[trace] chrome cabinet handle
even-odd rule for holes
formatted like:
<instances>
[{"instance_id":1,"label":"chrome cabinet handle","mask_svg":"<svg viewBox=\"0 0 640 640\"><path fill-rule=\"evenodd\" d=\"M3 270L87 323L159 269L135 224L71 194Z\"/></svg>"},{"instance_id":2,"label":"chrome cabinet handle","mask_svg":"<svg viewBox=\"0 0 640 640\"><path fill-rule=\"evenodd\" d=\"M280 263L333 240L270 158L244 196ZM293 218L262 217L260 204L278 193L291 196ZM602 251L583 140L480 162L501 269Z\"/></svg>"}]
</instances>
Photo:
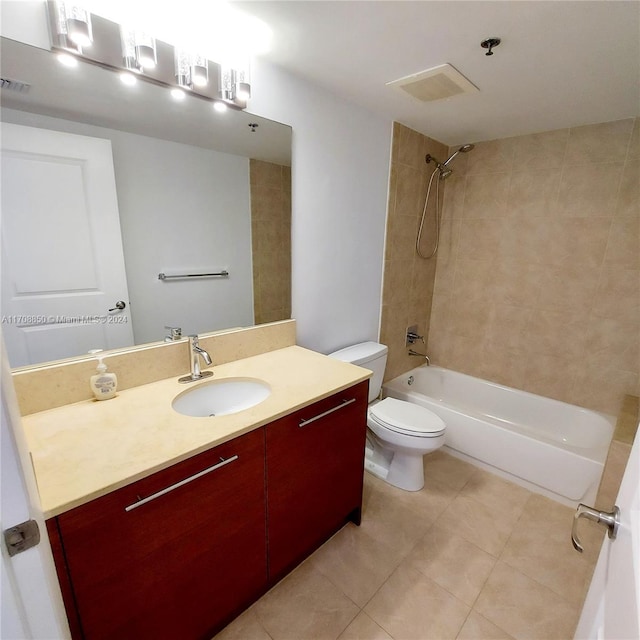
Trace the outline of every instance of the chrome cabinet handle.
<instances>
[{"instance_id":1,"label":"chrome cabinet handle","mask_svg":"<svg viewBox=\"0 0 640 640\"><path fill-rule=\"evenodd\" d=\"M599 524L604 524L608 530L608 537L615 540L620 522L620 510L617 505L612 512L602 512L581 503L577 507L574 517L572 528L571 538L574 549L581 553L583 552L583 547L578 536L577 527L579 518L584 517Z\"/></svg>"},{"instance_id":2,"label":"chrome cabinet handle","mask_svg":"<svg viewBox=\"0 0 640 640\"><path fill-rule=\"evenodd\" d=\"M349 400L343 400L341 404L320 414L319 414L312 418L305 420L300 420L299 427L303 427L320 419L332 413L341 409L346 406L351 404L356 401L356 398L353 398Z\"/></svg>"},{"instance_id":3,"label":"chrome cabinet handle","mask_svg":"<svg viewBox=\"0 0 640 640\"><path fill-rule=\"evenodd\" d=\"M193 481L226 465L238 459L239 455L235 455L227 459L221 459L221 462L200 472L151 495L129 506L125 507L125 511L128 512L141 506Z\"/></svg>"}]
</instances>

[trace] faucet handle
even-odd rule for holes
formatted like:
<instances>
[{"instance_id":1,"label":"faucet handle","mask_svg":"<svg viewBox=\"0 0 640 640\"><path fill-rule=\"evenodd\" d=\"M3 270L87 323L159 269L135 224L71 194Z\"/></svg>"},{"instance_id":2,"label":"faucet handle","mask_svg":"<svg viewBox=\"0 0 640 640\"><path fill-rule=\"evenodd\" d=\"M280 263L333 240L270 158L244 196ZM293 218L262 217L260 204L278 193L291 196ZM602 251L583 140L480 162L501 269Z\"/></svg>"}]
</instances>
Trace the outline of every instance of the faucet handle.
<instances>
[{"instance_id":1,"label":"faucet handle","mask_svg":"<svg viewBox=\"0 0 640 640\"><path fill-rule=\"evenodd\" d=\"M413 344L419 340L424 344L425 342L424 337L416 333L418 332L408 331L410 332L407 332L406 340L407 338L407 343L412 344Z\"/></svg>"},{"instance_id":2,"label":"faucet handle","mask_svg":"<svg viewBox=\"0 0 640 640\"><path fill-rule=\"evenodd\" d=\"M165 326L164 328L169 331L169 335L165 336L165 341L169 342L178 340L182 339L182 331L181 327Z\"/></svg>"}]
</instances>

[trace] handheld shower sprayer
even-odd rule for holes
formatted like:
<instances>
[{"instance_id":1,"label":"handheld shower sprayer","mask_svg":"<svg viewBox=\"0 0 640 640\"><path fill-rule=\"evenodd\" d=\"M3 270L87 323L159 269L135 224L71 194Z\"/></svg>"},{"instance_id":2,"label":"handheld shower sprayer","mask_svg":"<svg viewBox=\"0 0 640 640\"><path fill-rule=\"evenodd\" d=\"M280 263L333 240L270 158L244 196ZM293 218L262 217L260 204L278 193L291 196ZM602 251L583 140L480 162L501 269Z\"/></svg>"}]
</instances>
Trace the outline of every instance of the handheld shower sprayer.
<instances>
[{"instance_id":1,"label":"handheld shower sprayer","mask_svg":"<svg viewBox=\"0 0 640 640\"><path fill-rule=\"evenodd\" d=\"M452 174L452 170L447 170L446 168L455 158L460 153L466 153L470 151L474 148L475 144L464 144L452 154L442 163L430 154L427 154L425 158L427 164L433 161L438 169L440 170L440 179L444 179Z\"/></svg>"},{"instance_id":2,"label":"handheld shower sprayer","mask_svg":"<svg viewBox=\"0 0 640 640\"><path fill-rule=\"evenodd\" d=\"M455 158L460 153L466 153L470 151L474 148L474 144L464 144L448 157L444 163L439 162L436 158L428 153L425 158L427 164L433 161L437 167L432 173L429 181L419 229L416 241L416 251L419 257L426 259L432 258L437 252L439 241L440 219L441 218L438 189L439 181L447 178L454 172L448 166ZM433 251L428 255L423 255L420 248L420 244L429 200L432 184L437 173L439 178L436 181L435 217L435 241Z\"/></svg>"}]
</instances>

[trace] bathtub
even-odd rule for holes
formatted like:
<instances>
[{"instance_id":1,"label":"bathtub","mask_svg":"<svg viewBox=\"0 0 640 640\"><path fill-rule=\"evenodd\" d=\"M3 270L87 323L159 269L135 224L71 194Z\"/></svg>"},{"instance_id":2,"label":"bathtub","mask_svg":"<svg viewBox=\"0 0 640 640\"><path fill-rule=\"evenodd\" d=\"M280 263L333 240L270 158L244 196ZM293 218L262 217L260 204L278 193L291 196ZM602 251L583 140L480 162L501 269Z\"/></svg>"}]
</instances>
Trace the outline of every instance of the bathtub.
<instances>
[{"instance_id":1,"label":"bathtub","mask_svg":"<svg viewBox=\"0 0 640 640\"><path fill-rule=\"evenodd\" d=\"M427 408L442 418L446 424L445 449L452 454L565 504L575 506L577 502L594 503L616 420L612 417L562 402L529 393L435 366L422 365L384 384L384 395L412 402Z\"/></svg>"}]
</instances>

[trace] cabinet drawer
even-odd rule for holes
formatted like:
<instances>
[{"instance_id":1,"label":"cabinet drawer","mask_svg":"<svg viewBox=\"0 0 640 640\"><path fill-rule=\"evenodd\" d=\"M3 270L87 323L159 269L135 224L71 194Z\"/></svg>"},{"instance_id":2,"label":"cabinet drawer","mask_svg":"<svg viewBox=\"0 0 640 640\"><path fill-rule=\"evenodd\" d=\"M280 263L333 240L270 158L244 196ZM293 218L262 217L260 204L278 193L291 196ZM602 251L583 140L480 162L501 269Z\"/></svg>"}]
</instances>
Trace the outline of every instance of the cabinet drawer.
<instances>
[{"instance_id":1,"label":"cabinet drawer","mask_svg":"<svg viewBox=\"0 0 640 640\"><path fill-rule=\"evenodd\" d=\"M348 518L358 519L362 499L368 382L364 382L270 424L266 430L269 553L269 574L271 580L279 577L298 563L341 526Z\"/></svg>"},{"instance_id":2,"label":"cabinet drawer","mask_svg":"<svg viewBox=\"0 0 640 640\"><path fill-rule=\"evenodd\" d=\"M259 429L59 516L56 521L83 638L187 639L211 637L212 631L260 594L267 581L264 478L264 429Z\"/></svg>"}]
</instances>

